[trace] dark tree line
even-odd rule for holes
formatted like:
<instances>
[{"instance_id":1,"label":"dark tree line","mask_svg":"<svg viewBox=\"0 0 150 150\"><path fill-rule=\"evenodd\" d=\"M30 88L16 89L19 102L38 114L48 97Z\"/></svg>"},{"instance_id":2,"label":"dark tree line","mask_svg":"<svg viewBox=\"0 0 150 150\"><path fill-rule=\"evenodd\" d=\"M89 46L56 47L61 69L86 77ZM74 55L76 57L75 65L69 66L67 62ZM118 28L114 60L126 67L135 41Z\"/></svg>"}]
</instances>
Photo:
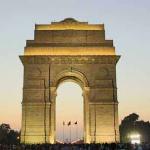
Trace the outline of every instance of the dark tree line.
<instances>
[{"instance_id":1,"label":"dark tree line","mask_svg":"<svg viewBox=\"0 0 150 150\"><path fill-rule=\"evenodd\" d=\"M121 142L126 142L124 143L130 142L130 135L133 134L138 134L136 133L140 134L140 138L142 142L150 142L150 122L148 121L146 122L142 120L139 120L139 116L140 115L133 113L129 115L124 118L121 122L121 124L119 128L120 130L120 138Z\"/></svg>"},{"instance_id":2,"label":"dark tree line","mask_svg":"<svg viewBox=\"0 0 150 150\"><path fill-rule=\"evenodd\" d=\"M11 129L9 124L5 124L3 123L1 124L0 125L0 143L3 144L15 144L19 143L19 132L12 129Z\"/></svg>"}]
</instances>

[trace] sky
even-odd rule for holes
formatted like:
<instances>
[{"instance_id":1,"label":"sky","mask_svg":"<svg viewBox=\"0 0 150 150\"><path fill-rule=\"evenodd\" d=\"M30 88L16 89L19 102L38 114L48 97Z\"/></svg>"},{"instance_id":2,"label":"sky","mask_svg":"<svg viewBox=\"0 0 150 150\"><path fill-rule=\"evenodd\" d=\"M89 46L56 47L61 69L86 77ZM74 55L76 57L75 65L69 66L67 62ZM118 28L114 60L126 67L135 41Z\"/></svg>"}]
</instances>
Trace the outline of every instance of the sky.
<instances>
[{"instance_id":1,"label":"sky","mask_svg":"<svg viewBox=\"0 0 150 150\"><path fill-rule=\"evenodd\" d=\"M119 119L122 120L127 115L133 112L138 113L141 119L146 121L150 119L150 67L150 0L12 0L14 1L6 0L0 0L0 123L4 122L10 124L12 128L20 129L21 123L21 104L22 98L23 76L23 67L18 56L23 54L23 50L27 39L33 39L34 27L35 24L45 23L49 23L53 21L59 21L68 17L72 17L80 21L87 21L90 23L104 23L106 36L107 39L113 39L117 54L122 56L117 65L117 84L118 90L119 112Z\"/></svg>"}]
</instances>

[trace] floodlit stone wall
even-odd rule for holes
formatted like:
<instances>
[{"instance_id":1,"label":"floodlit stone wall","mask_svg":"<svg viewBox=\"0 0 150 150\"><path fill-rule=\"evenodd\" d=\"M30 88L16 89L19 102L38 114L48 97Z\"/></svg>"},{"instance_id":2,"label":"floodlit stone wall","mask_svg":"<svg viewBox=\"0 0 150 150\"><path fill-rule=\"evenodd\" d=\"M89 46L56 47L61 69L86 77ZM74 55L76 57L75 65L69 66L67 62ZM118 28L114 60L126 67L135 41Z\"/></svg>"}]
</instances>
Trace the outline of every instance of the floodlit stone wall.
<instances>
[{"instance_id":1,"label":"floodlit stone wall","mask_svg":"<svg viewBox=\"0 0 150 150\"><path fill-rule=\"evenodd\" d=\"M105 33L103 25L91 25L87 23L77 21L73 19L66 19L66 20L48 25L36 25L34 40L28 40L25 48L24 55L19 57L24 65L24 79L23 90L22 113L21 143L56 143L55 131L56 129L55 106L57 93L56 90L59 84L67 80L75 82L80 85L83 90L84 108L84 143L90 143L95 142L99 143L108 142L115 142L119 141L118 112L117 90L116 81L116 65L119 59L115 52L115 49L111 40L105 40Z\"/></svg>"}]
</instances>

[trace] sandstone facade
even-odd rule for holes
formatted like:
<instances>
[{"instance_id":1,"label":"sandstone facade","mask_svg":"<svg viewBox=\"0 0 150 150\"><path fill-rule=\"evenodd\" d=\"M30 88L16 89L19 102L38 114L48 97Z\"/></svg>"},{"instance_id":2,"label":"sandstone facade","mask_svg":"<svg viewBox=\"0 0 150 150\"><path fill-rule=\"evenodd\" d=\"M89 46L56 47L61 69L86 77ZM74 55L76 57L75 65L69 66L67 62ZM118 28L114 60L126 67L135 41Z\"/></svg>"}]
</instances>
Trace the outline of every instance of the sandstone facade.
<instances>
[{"instance_id":1,"label":"sandstone facade","mask_svg":"<svg viewBox=\"0 0 150 150\"><path fill-rule=\"evenodd\" d=\"M53 22L50 24L35 25L34 40L27 40L25 49L24 50L24 55L20 56L22 62L24 67L23 99L22 104L22 118L21 141L23 143L55 143L56 139L55 135L56 129L55 106L57 93L56 90L59 84L67 80L75 82L80 85L83 90L84 108L84 143L101 142L115 142L119 141L118 112L117 90L116 81L116 65L120 57L121 56L116 55L112 40L106 40L104 26L103 24L89 24L86 22L79 22L71 18L69 18L59 22Z\"/></svg>"}]
</instances>

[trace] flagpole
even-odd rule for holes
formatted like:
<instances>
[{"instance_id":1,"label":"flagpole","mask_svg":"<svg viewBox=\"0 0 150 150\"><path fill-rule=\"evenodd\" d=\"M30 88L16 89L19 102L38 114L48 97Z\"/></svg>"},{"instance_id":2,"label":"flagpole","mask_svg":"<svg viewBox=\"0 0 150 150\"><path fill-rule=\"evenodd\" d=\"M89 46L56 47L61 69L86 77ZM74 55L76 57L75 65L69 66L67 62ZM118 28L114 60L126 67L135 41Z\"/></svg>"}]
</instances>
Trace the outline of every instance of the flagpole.
<instances>
[{"instance_id":1,"label":"flagpole","mask_svg":"<svg viewBox=\"0 0 150 150\"><path fill-rule=\"evenodd\" d=\"M63 144L64 142L64 122L63 124Z\"/></svg>"},{"instance_id":2,"label":"flagpole","mask_svg":"<svg viewBox=\"0 0 150 150\"><path fill-rule=\"evenodd\" d=\"M76 139L78 139L78 124L77 120L74 124L76 127Z\"/></svg>"},{"instance_id":3,"label":"flagpole","mask_svg":"<svg viewBox=\"0 0 150 150\"><path fill-rule=\"evenodd\" d=\"M71 143L71 123L70 125L70 145Z\"/></svg>"},{"instance_id":4,"label":"flagpole","mask_svg":"<svg viewBox=\"0 0 150 150\"><path fill-rule=\"evenodd\" d=\"M76 137L78 141L78 124L76 124Z\"/></svg>"}]
</instances>

